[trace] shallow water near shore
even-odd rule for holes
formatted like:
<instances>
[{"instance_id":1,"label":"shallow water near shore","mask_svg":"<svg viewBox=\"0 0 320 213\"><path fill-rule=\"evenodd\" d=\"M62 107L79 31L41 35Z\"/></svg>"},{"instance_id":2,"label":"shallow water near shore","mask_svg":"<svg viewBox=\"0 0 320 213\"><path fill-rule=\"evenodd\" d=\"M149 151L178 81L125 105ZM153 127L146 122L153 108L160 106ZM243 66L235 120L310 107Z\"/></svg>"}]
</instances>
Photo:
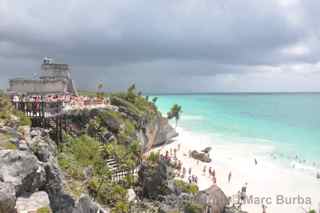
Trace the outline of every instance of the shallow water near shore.
<instances>
[{"instance_id":1,"label":"shallow water near shore","mask_svg":"<svg viewBox=\"0 0 320 213\"><path fill-rule=\"evenodd\" d=\"M218 138L220 142L231 142L234 144L252 144L266 146L271 146L275 149L263 154L268 154L274 159L283 160L287 160L290 167L294 164L300 168L304 167L308 169L312 167L320 167L320 94L213 94L209 95L160 95L157 104L162 112L166 113L174 103L182 105L183 113L179 122L179 126L195 133L200 133Z\"/></svg>"},{"instance_id":2,"label":"shallow water near shore","mask_svg":"<svg viewBox=\"0 0 320 213\"><path fill-rule=\"evenodd\" d=\"M320 180L316 180L316 173L320 167L320 94L208 94L204 95L160 95L157 104L163 113L169 111L171 106L176 103L182 105L183 113L178 124L180 133L179 142L195 148L213 146L212 156L214 165L219 165L221 174L220 179L220 184L224 191L230 196L234 195L244 182L249 182L248 192L260 198L265 197L271 197L273 204L268 208L274 212L288 211L293 212L303 212L302 208L316 207L320 201ZM313 200L311 205L298 203L285 205L276 204L277 195L282 195L292 200L299 196L309 197ZM233 185L227 185L225 179L229 170L233 172L233 178L237 179ZM260 208L260 204L245 206L249 212L256 212ZM258 165L254 165L254 159L258 160Z\"/></svg>"}]
</instances>

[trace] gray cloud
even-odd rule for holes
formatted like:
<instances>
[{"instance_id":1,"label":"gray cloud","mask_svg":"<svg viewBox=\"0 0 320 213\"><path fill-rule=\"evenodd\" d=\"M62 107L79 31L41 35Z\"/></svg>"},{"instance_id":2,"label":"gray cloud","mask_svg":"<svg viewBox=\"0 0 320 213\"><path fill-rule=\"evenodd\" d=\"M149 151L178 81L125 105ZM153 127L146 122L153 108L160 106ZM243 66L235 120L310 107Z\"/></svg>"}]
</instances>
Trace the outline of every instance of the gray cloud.
<instances>
[{"instance_id":1,"label":"gray cloud","mask_svg":"<svg viewBox=\"0 0 320 213\"><path fill-rule=\"evenodd\" d=\"M46 55L54 57L56 61L69 63L73 65L74 74L79 86L83 88L94 88L97 81L103 81L108 85L108 89L123 89L131 82L136 82L145 91L215 91L248 90L252 91L267 90L293 90L296 80L298 75L311 69L313 74L307 78L302 78L302 85L298 85L298 90L320 90L320 87L310 87L318 78L318 68L320 48L319 34L320 34L319 18L320 4L315 0L300 1L296 0L244 0L238 1L222 0L173 0L149 1L145 0L119 1L91 1L87 0L67 1L58 0L50 1L31 0L27 3L11 0L5 0L0 3L0 60L2 67L0 71L1 79L0 84L4 85L7 78L17 75L27 76L37 71L41 58ZM253 79L259 84L251 84L251 88L235 87L225 83L235 78L239 83L244 85ZM267 84L271 80L277 84ZM283 83L281 87L276 85ZM299 70L293 68L298 66Z\"/></svg>"}]
</instances>

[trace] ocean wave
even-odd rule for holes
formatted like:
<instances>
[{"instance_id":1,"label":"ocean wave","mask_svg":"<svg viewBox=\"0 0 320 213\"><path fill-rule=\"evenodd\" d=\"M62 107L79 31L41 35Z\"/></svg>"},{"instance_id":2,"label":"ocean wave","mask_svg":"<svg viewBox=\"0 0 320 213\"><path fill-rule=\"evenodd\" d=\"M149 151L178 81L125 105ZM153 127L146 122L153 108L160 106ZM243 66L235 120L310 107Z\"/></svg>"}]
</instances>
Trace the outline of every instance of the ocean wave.
<instances>
[{"instance_id":1,"label":"ocean wave","mask_svg":"<svg viewBox=\"0 0 320 213\"><path fill-rule=\"evenodd\" d=\"M209 146L213 148L213 154L224 160L235 160L239 161L239 167L241 164L252 164L253 160L256 159L265 166L286 169L297 171L313 176L320 170L320 162L305 161L302 157L297 158L297 156L292 154L286 153L285 150L280 150L274 142L266 139L260 138L226 136L216 132L209 132L205 133L195 132L189 129L178 127L177 130L179 133L179 140L182 143L187 143L191 147L195 149L202 147Z\"/></svg>"},{"instance_id":2,"label":"ocean wave","mask_svg":"<svg viewBox=\"0 0 320 213\"><path fill-rule=\"evenodd\" d=\"M183 115L182 119L186 121L192 120L199 121L205 120L206 119L202 116L198 115Z\"/></svg>"}]
</instances>

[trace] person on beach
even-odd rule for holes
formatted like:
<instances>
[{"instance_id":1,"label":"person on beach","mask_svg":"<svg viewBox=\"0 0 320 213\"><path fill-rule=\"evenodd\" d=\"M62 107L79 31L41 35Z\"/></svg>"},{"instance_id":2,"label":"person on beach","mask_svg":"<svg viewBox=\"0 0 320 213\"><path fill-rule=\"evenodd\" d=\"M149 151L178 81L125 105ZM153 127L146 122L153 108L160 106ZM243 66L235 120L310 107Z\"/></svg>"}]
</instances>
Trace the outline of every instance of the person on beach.
<instances>
[{"instance_id":1,"label":"person on beach","mask_svg":"<svg viewBox=\"0 0 320 213\"><path fill-rule=\"evenodd\" d=\"M230 183L232 175L231 170L228 175L228 183Z\"/></svg>"},{"instance_id":2,"label":"person on beach","mask_svg":"<svg viewBox=\"0 0 320 213\"><path fill-rule=\"evenodd\" d=\"M215 176L213 178L213 183L216 184L217 180Z\"/></svg>"},{"instance_id":3,"label":"person on beach","mask_svg":"<svg viewBox=\"0 0 320 213\"><path fill-rule=\"evenodd\" d=\"M169 151L166 151L165 158L166 160L169 159Z\"/></svg>"},{"instance_id":4,"label":"person on beach","mask_svg":"<svg viewBox=\"0 0 320 213\"><path fill-rule=\"evenodd\" d=\"M212 176L215 177L216 175L215 169L213 169L212 172Z\"/></svg>"},{"instance_id":5,"label":"person on beach","mask_svg":"<svg viewBox=\"0 0 320 213\"><path fill-rule=\"evenodd\" d=\"M189 176L188 179L189 184L193 183L192 182L192 176Z\"/></svg>"},{"instance_id":6,"label":"person on beach","mask_svg":"<svg viewBox=\"0 0 320 213\"><path fill-rule=\"evenodd\" d=\"M212 174L212 167L209 167L209 176L213 175Z\"/></svg>"},{"instance_id":7,"label":"person on beach","mask_svg":"<svg viewBox=\"0 0 320 213\"><path fill-rule=\"evenodd\" d=\"M320 172L317 172L316 177L319 181L320 179Z\"/></svg>"},{"instance_id":8,"label":"person on beach","mask_svg":"<svg viewBox=\"0 0 320 213\"><path fill-rule=\"evenodd\" d=\"M187 168L183 167L182 176L182 178L184 178L186 173L186 169Z\"/></svg>"},{"instance_id":9,"label":"person on beach","mask_svg":"<svg viewBox=\"0 0 320 213\"><path fill-rule=\"evenodd\" d=\"M241 196L240 198L243 202L245 200L246 196L247 187L248 183L244 183L246 184L241 188Z\"/></svg>"},{"instance_id":10,"label":"person on beach","mask_svg":"<svg viewBox=\"0 0 320 213\"><path fill-rule=\"evenodd\" d=\"M192 171L192 170L191 166L188 171L189 175L191 175Z\"/></svg>"},{"instance_id":11,"label":"person on beach","mask_svg":"<svg viewBox=\"0 0 320 213\"><path fill-rule=\"evenodd\" d=\"M254 160L256 166L258 163L256 157Z\"/></svg>"},{"instance_id":12,"label":"person on beach","mask_svg":"<svg viewBox=\"0 0 320 213\"><path fill-rule=\"evenodd\" d=\"M266 213L266 210L267 206L263 204L262 205L262 213Z\"/></svg>"},{"instance_id":13,"label":"person on beach","mask_svg":"<svg viewBox=\"0 0 320 213\"><path fill-rule=\"evenodd\" d=\"M204 165L203 170L203 175L205 175L206 171L206 165Z\"/></svg>"},{"instance_id":14,"label":"person on beach","mask_svg":"<svg viewBox=\"0 0 320 213\"><path fill-rule=\"evenodd\" d=\"M180 151L181 145L182 144L178 144L178 151Z\"/></svg>"}]
</instances>

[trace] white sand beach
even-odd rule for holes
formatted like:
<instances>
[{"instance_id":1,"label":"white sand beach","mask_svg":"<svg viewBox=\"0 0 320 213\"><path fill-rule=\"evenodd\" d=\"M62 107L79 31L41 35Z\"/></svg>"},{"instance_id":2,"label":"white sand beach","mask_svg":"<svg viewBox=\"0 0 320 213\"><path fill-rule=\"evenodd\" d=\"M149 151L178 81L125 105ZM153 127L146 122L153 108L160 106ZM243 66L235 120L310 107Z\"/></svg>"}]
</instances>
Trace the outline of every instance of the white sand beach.
<instances>
[{"instance_id":1,"label":"white sand beach","mask_svg":"<svg viewBox=\"0 0 320 213\"><path fill-rule=\"evenodd\" d=\"M264 146L255 147L253 144L226 144L210 140L203 135L196 135L188 131L178 128L179 136L175 142L165 146L157 148L163 155L168 150L177 148L179 143L181 147L177 154L177 158L182 161L183 165L186 169L192 168L192 174L198 176L198 185L200 190L206 189L213 183L212 178L209 177L208 168L211 167L216 171L217 184L227 195L236 197L237 193L245 183L248 183L247 191L247 195L252 197L253 203L244 204L241 209L253 213L262 212L262 201L267 207L267 212L278 213L302 213L311 208L318 209L320 201L320 181L313 176L291 168L286 168L264 159L256 154L260 150L272 149L272 147ZM212 147L210 154L212 161L211 163L201 163L197 164L197 161L188 157L189 151L196 150L200 151L208 146ZM228 184L228 175L230 171L232 174L231 182ZM207 170L204 176L202 169L206 164ZM254 160L257 157L258 164L256 166ZM187 181L188 175L185 178Z\"/></svg>"}]
</instances>

